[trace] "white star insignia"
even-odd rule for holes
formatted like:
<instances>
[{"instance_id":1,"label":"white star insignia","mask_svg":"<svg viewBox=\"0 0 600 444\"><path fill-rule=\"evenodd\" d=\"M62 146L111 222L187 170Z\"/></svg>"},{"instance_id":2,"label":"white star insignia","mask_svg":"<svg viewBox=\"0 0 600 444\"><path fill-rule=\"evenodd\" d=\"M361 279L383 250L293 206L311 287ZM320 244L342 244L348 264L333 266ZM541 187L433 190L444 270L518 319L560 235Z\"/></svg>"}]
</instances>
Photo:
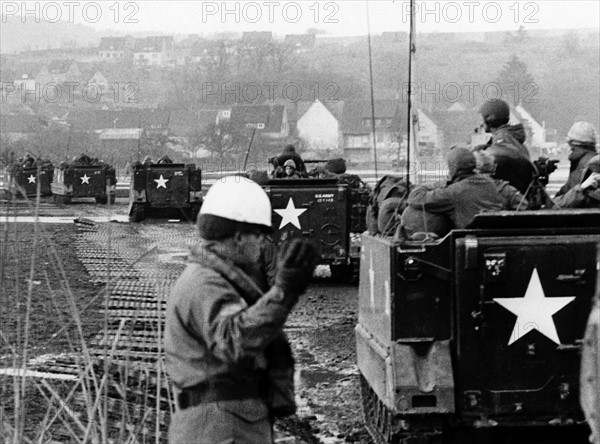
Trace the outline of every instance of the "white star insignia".
<instances>
[{"instance_id":1,"label":"white star insignia","mask_svg":"<svg viewBox=\"0 0 600 444\"><path fill-rule=\"evenodd\" d=\"M282 219L279 228L280 229L290 223L295 226L299 229L301 229L299 218L300 215L307 211L306 209L297 209L295 206L292 198L290 198L287 205L286 209L274 209L274 211L282 217Z\"/></svg>"},{"instance_id":2,"label":"white star insignia","mask_svg":"<svg viewBox=\"0 0 600 444\"><path fill-rule=\"evenodd\" d=\"M28 178L29 184L34 183L36 183L36 177L32 175L31 174Z\"/></svg>"},{"instance_id":3,"label":"white star insignia","mask_svg":"<svg viewBox=\"0 0 600 444\"><path fill-rule=\"evenodd\" d=\"M517 316L517 318L508 345L510 345L533 330L537 330L542 334L557 344L561 344L552 316L576 298L574 297L546 297L536 267L534 269L525 294L523 298L497 298L493 300Z\"/></svg>"},{"instance_id":4,"label":"white star insignia","mask_svg":"<svg viewBox=\"0 0 600 444\"><path fill-rule=\"evenodd\" d=\"M84 174L84 176L80 178L82 182L82 184L89 184L90 177L87 176L87 174Z\"/></svg>"},{"instance_id":5,"label":"white star insignia","mask_svg":"<svg viewBox=\"0 0 600 444\"><path fill-rule=\"evenodd\" d=\"M166 189L166 183L170 180L168 179L164 179L162 174L161 174L159 179L154 179L155 182L157 182L157 189L162 187Z\"/></svg>"}]
</instances>

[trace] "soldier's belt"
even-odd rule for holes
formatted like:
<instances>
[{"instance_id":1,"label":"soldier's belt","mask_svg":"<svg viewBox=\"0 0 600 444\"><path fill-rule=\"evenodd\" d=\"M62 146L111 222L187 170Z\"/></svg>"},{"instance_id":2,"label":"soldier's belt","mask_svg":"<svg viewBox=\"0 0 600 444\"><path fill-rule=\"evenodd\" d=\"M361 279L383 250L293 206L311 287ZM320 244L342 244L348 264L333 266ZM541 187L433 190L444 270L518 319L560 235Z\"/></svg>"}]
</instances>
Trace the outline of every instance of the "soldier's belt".
<instances>
[{"instance_id":1,"label":"soldier's belt","mask_svg":"<svg viewBox=\"0 0 600 444\"><path fill-rule=\"evenodd\" d=\"M178 407L181 410L202 404L223 401L250 399L259 399L264 398L264 391L260 386L263 384L255 383L247 383L243 384L224 381L210 381L201 383L195 386L183 389L177 394L176 399Z\"/></svg>"}]
</instances>

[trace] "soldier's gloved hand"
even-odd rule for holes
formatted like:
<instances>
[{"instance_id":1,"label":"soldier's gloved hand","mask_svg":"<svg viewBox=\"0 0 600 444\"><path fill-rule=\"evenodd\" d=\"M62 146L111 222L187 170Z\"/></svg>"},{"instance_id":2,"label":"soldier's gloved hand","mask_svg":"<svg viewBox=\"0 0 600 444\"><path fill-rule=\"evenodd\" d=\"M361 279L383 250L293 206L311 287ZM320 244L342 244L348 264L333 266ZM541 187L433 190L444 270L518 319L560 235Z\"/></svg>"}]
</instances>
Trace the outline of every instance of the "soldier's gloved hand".
<instances>
[{"instance_id":1,"label":"soldier's gloved hand","mask_svg":"<svg viewBox=\"0 0 600 444\"><path fill-rule=\"evenodd\" d=\"M290 296L295 298L304 292L309 284L319 257L316 247L312 242L302 239L293 239L292 241L282 246L279 252L277 260L277 271L275 277L275 285L282 289L286 296Z\"/></svg>"}]
</instances>

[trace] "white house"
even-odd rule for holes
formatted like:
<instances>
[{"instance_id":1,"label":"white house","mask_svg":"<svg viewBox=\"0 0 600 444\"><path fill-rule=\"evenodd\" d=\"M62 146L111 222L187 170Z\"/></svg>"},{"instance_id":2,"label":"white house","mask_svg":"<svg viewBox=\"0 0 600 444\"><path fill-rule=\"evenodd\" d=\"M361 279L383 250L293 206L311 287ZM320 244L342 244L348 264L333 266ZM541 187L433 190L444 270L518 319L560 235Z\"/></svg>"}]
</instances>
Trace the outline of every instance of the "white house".
<instances>
[{"instance_id":1,"label":"white house","mask_svg":"<svg viewBox=\"0 0 600 444\"><path fill-rule=\"evenodd\" d=\"M21 78L15 80L14 83L21 92L21 94L25 93L34 92L36 91L36 79L30 74L22 74Z\"/></svg>"},{"instance_id":2,"label":"white house","mask_svg":"<svg viewBox=\"0 0 600 444\"><path fill-rule=\"evenodd\" d=\"M532 146L536 146L543 147L546 143L546 130L545 126L538 123L527 110L524 109L522 105L517 105L515 109L521 119L527 123L531 132L531 136L530 142Z\"/></svg>"},{"instance_id":3,"label":"white house","mask_svg":"<svg viewBox=\"0 0 600 444\"><path fill-rule=\"evenodd\" d=\"M169 63L173 60L173 36L154 36L150 37L136 39L134 49L134 66L163 66Z\"/></svg>"},{"instance_id":4,"label":"white house","mask_svg":"<svg viewBox=\"0 0 600 444\"><path fill-rule=\"evenodd\" d=\"M299 118L297 122L297 127L298 135L308 143L312 148L325 149L337 149L339 145L340 123L333 113L321 102L317 98Z\"/></svg>"},{"instance_id":5,"label":"white house","mask_svg":"<svg viewBox=\"0 0 600 444\"><path fill-rule=\"evenodd\" d=\"M419 146L420 148L441 149L444 144L443 135L438 125L422 110L418 108L418 133L417 137Z\"/></svg>"}]
</instances>

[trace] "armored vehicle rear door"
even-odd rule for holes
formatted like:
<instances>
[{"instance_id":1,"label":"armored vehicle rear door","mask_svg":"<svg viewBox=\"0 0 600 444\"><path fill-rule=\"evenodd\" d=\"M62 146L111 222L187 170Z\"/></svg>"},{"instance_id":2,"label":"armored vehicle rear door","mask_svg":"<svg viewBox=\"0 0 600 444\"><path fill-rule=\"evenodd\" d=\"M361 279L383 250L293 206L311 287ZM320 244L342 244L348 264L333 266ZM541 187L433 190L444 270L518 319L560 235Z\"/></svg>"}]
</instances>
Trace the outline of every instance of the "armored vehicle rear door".
<instances>
[{"instance_id":1,"label":"armored vehicle rear door","mask_svg":"<svg viewBox=\"0 0 600 444\"><path fill-rule=\"evenodd\" d=\"M485 237L468 236L456 240L456 297L457 317L456 326L458 407L465 415L503 417L518 421L518 418L542 418L546 415L547 421L556 420L556 411L569 416L578 411L579 350L596 283L597 247L600 235L564 235Z\"/></svg>"},{"instance_id":2,"label":"armored vehicle rear door","mask_svg":"<svg viewBox=\"0 0 600 444\"><path fill-rule=\"evenodd\" d=\"M146 186L147 199L151 206L155 208L182 207L187 206L189 202L189 192L188 171L183 164L166 164L164 165L153 165L148 168Z\"/></svg>"},{"instance_id":3,"label":"armored vehicle rear door","mask_svg":"<svg viewBox=\"0 0 600 444\"><path fill-rule=\"evenodd\" d=\"M73 184L73 197L92 197L101 196L106 194L106 178L101 166L74 166L72 174Z\"/></svg>"},{"instance_id":4,"label":"armored vehicle rear door","mask_svg":"<svg viewBox=\"0 0 600 444\"><path fill-rule=\"evenodd\" d=\"M38 167L30 167L26 168L20 168L17 173L16 181L19 186L25 189L25 195L29 196L33 196L37 194L38 180L41 184L41 195L49 194L51 177L51 172L44 168L40 169L39 176L38 175Z\"/></svg>"},{"instance_id":5,"label":"armored vehicle rear door","mask_svg":"<svg viewBox=\"0 0 600 444\"><path fill-rule=\"evenodd\" d=\"M334 185L320 186L299 186L274 186L266 188L270 198L273 210L272 221L275 232L274 237L277 242L301 236L313 240L320 249L321 256L325 263L344 263L348 256L349 236L347 187Z\"/></svg>"}]
</instances>

